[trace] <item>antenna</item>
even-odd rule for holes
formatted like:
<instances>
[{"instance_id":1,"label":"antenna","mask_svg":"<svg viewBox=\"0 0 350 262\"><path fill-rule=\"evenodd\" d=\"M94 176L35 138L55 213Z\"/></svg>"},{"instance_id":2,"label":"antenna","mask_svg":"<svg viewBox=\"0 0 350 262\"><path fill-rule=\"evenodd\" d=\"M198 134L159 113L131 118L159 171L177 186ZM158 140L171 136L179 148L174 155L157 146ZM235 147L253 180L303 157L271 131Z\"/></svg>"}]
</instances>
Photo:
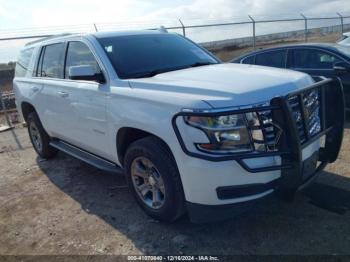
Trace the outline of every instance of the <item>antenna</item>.
<instances>
[{"instance_id":1,"label":"antenna","mask_svg":"<svg viewBox=\"0 0 350 262\"><path fill-rule=\"evenodd\" d=\"M158 31L165 33L168 33L167 29L163 26L163 25L159 27Z\"/></svg>"}]
</instances>

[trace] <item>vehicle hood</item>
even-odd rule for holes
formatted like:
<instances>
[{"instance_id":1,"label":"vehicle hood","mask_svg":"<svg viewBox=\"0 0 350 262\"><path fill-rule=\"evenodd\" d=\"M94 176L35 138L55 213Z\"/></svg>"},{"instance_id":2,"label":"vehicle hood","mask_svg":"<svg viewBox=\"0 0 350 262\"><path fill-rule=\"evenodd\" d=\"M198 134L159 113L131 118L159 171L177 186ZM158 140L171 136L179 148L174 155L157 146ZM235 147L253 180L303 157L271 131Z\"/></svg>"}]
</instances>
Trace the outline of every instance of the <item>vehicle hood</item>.
<instances>
[{"instance_id":1,"label":"vehicle hood","mask_svg":"<svg viewBox=\"0 0 350 262\"><path fill-rule=\"evenodd\" d=\"M270 101L273 97L286 95L291 92L305 87L312 84L314 81L309 75L295 71L259 66L229 63L231 64L218 64L191 68L164 73L148 78L132 79L128 81L132 88L150 89L150 90L169 93L169 95L175 98L186 96L187 98L191 97L202 100L214 108L219 108L237 106L243 106Z\"/></svg>"}]
</instances>

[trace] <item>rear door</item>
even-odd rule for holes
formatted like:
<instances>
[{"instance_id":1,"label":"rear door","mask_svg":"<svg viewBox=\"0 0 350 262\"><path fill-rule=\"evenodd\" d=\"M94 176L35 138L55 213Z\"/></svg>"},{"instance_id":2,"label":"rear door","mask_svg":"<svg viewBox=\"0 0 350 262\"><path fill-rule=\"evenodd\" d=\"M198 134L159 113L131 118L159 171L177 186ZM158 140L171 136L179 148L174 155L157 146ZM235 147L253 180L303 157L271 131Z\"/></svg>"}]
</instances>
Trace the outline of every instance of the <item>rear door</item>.
<instances>
[{"instance_id":1,"label":"rear door","mask_svg":"<svg viewBox=\"0 0 350 262\"><path fill-rule=\"evenodd\" d=\"M63 42L43 46L41 50L36 72L36 83L42 85L40 104L45 122L44 127L49 134L54 137L61 137L65 131L65 120L63 117L67 110L68 102L61 99L59 93L60 89L63 84L62 82L64 74L64 65L65 43Z\"/></svg>"},{"instance_id":2,"label":"rear door","mask_svg":"<svg viewBox=\"0 0 350 262\"><path fill-rule=\"evenodd\" d=\"M287 49L277 49L279 50L275 50L267 51L256 54L255 59L255 64L257 65L273 67L282 68L286 68L287 56Z\"/></svg>"}]
</instances>

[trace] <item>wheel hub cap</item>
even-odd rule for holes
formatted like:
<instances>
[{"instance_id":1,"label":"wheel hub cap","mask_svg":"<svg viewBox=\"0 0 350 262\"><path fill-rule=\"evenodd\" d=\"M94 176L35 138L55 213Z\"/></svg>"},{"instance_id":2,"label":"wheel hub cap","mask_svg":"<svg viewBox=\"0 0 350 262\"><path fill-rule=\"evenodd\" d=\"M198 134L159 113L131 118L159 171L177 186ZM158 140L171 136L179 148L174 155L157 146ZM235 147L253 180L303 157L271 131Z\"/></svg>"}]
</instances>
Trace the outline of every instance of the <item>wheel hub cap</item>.
<instances>
[{"instance_id":1,"label":"wheel hub cap","mask_svg":"<svg viewBox=\"0 0 350 262\"><path fill-rule=\"evenodd\" d=\"M131 167L131 176L133 184L139 198L149 207L154 209L158 209L162 207L164 203L166 193L162 177L161 175L155 166L150 160L145 157L138 157L132 162Z\"/></svg>"},{"instance_id":2,"label":"wheel hub cap","mask_svg":"<svg viewBox=\"0 0 350 262\"><path fill-rule=\"evenodd\" d=\"M31 139L35 148L39 151L43 150L42 149L42 139L39 131L37 127L34 122L31 122L30 125L29 130L30 128L30 133Z\"/></svg>"},{"instance_id":3,"label":"wheel hub cap","mask_svg":"<svg viewBox=\"0 0 350 262\"><path fill-rule=\"evenodd\" d=\"M150 177L148 181L149 183L153 188L156 184L156 183L155 179L151 176Z\"/></svg>"}]
</instances>

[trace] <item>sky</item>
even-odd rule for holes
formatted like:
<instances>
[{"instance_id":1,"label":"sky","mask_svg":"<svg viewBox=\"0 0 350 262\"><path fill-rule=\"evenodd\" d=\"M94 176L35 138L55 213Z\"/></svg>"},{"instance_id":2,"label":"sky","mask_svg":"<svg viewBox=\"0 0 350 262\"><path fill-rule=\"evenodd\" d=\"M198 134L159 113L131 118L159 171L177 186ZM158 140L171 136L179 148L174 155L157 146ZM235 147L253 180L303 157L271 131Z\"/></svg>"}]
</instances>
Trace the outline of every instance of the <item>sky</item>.
<instances>
[{"instance_id":1,"label":"sky","mask_svg":"<svg viewBox=\"0 0 350 262\"><path fill-rule=\"evenodd\" d=\"M247 20L248 14L258 19L290 17L297 17L302 13L310 17L321 16L335 16L337 11L345 15L350 15L350 0L244 0L155 0L151 1L139 0L60 0L53 1L48 0L0 0L0 37L13 36L36 32L60 32L69 30L78 31L92 31L95 22L99 29L106 30L133 28L146 28L161 25L179 25L178 18L186 24L195 24ZM0 42L0 62L12 59L26 41L8 41Z\"/></svg>"}]
</instances>

